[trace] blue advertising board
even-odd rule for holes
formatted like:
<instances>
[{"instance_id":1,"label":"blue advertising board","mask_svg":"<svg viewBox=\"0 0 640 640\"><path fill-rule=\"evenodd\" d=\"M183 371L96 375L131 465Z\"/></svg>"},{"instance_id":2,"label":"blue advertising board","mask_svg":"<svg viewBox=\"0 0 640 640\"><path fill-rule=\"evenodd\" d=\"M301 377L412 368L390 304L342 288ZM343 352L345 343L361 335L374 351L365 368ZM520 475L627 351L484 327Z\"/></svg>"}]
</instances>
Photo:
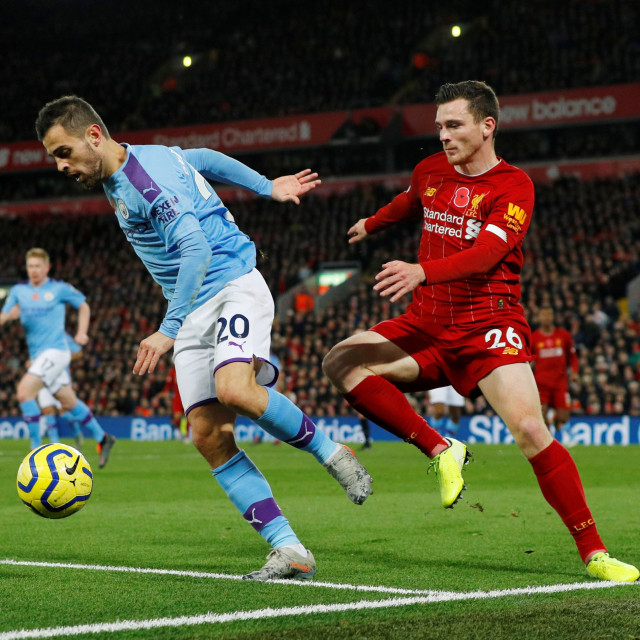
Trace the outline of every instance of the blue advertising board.
<instances>
[{"instance_id":1,"label":"blue advertising board","mask_svg":"<svg viewBox=\"0 0 640 640\"><path fill-rule=\"evenodd\" d=\"M623 445L640 444L640 417L620 416L574 416L565 427L558 439L566 444L601 445ZM129 417L98 417L104 429L118 438L139 441L153 441L170 440L175 437L169 416L142 417L133 416ZM463 416L457 438L471 443L504 444L513 443L513 438L500 418L481 415ZM315 424L334 440L355 445L365 441L358 417L314 418ZM236 439L240 442L249 442L259 439L268 442L274 439L247 418L239 417L236 424ZM0 439L28 439L27 425L20 417L0 418ZM374 441L399 441L395 437L375 424L371 424L371 436ZM72 432L65 420L59 420L60 435L64 438L72 438ZM90 437L89 433L85 431L85 436Z\"/></svg>"}]
</instances>

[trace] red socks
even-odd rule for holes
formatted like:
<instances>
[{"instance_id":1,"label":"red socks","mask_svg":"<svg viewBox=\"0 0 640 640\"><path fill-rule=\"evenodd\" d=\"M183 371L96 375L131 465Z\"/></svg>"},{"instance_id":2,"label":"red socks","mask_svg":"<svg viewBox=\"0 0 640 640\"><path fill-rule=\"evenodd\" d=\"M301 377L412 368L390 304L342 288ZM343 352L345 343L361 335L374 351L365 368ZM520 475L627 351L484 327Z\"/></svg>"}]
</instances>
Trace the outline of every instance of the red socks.
<instances>
[{"instance_id":1,"label":"red socks","mask_svg":"<svg viewBox=\"0 0 640 640\"><path fill-rule=\"evenodd\" d=\"M574 538L583 562L587 556L595 551L607 551L598 533L592 516L587 504L577 467L569 453L559 442L554 440L548 447L529 460L532 466L543 494L548 503L556 510Z\"/></svg>"},{"instance_id":2,"label":"red socks","mask_svg":"<svg viewBox=\"0 0 640 640\"><path fill-rule=\"evenodd\" d=\"M429 457L433 457L432 450L439 445L449 446L449 444L438 432L431 428L425 420L415 412L402 392L392 383L380 376L371 375L358 384L351 392L343 394L349 404L366 417L396 436L415 446Z\"/></svg>"}]
</instances>

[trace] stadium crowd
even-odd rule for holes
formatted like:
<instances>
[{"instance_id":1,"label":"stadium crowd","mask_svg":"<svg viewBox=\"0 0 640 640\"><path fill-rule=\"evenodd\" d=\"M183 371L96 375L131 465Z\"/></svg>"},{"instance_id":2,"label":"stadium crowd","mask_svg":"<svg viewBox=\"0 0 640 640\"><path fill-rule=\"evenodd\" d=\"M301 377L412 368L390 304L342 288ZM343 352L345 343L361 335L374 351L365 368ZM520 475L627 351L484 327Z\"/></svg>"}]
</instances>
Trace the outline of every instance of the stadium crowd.
<instances>
[{"instance_id":1,"label":"stadium crowd","mask_svg":"<svg viewBox=\"0 0 640 640\"><path fill-rule=\"evenodd\" d=\"M0 142L34 139L33 120L41 104L63 93L79 93L96 107L114 131L120 131L385 105L430 102L440 84L474 77L488 81L500 95L631 82L640 77L640 50L638 4L624 0L519 3L506 11L502 1L460 0L454 3L390 3L383 0L348 3L326 0L321 10L310 13L307 6L281 0L221 4L184 0L170 10L160 10L153 0L112 0L108 9L113 19L100 21L100 38L95 35L95 5L87 2L42 3L37 0L11 1L3 15L0 47L3 108L0 112ZM50 24L64 24L66 37L62 39ZM453 24L461 25L461 36L453 39L450 29ZM192 66L182 67L184 55L191 56Z\"/></svg>"},{"instance_id":2,"label":"stadium crowd","mask_svg":"<svg viewBox=\"0 0 640 640\"><path fill-rule=\"evenodd\" d=\"M571 331L580 359L580 376L571 388L575 413L640 415L640 319L630 318L618 301L626 296L626 283L640 271L640 182L637 175L628 178L585 181L569 177L547 185L538 185L536 211L524 245L526 258L522 277L524 305L530 322L535 327L538 307L549 301L556 310L556 323ZM409 223L363 243L347 245L346 231L355 220L370 215L395 194L384 185L364 184L344 194L311 197L299 208L291 206L275 208L270 201L254 199L229 203L234 216L260 249L259 266L275 298L326 261L358 260L362 263L364 278L355 294L320 313L291 311L283 321L274 324L273 351L280 358L288 394L311 416L350 414L350 410L324 377L321 368L322 358L333 345L354 332L400 312L407 303L380 299L371 289L372 277L389 257L411 260L418 242L418 229ZM75 388L97 415L170 414L170 401L162 391L172 362L166 356L155 373L138 379L131 371L139 342L158 327L167 305L158 287L153 285L111 216L30 219L26 218L4 219L0 248L0 272L7 283L24 279L24 252L31 246L44 246L52 255L51 277L67 280L85 293L92 310L91 341L71 370ZM14 386L28 358L19 324L6 325L0 335L0 415L19 415ZM481 398L467 404L467 412L492 412ZM423 414L427 409L427 397L419 394L411 399ZM68 326L75 326L71 313Z\"/></svg>"}]
</instances>

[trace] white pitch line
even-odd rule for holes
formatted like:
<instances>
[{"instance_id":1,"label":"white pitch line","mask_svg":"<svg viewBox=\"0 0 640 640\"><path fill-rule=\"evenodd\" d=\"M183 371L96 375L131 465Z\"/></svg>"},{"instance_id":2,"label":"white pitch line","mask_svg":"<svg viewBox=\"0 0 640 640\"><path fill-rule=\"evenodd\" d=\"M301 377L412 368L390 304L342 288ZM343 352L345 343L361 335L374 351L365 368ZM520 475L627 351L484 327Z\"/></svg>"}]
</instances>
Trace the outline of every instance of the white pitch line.
<instances>
[{"instance_id":1,"label":"white pitch line","mask_svg":"<svg viewBox=\"0 0 640 640\"><path fill-rule=\"evenodd\" d=\"M0 640L20 640L62 637L93 633L176 627L282 617L362 610L399 607L440 602L497 598L523 594L532 595L542 593L546 594L579 590L601 589L616 586L629 586L634 583L594 582L554 585L540 587L471 592L465 593L443 592L435 592L431 595L356 602L324 605L311 605L274 609L270 608L248 611L239 611L219 614L209 613L200 615L142 620L128 620L109 623L100 623L42 629L18 630L0 633Z\"/></svg>"},{"instance_id":2,"label":"white pitch line","mask_svg":"<svg viewBox=\"0 0 640 640\"><path fill-rule=\"evenodd\" d=\"M0 565L26 566L88 570L121 572L147 574L168 575L199 578L231 580L242 580L242 575L178 570L116 566L77 564L30 561L19 561L7 559L0 561ZM358 585L313 581L296 581L280 579L275 579L267 582L279 584L354 591L386 593L402 595L430 595L434 593L443 593L430 590L418 590L371 585Z\"/></svg>"}]
</instances>

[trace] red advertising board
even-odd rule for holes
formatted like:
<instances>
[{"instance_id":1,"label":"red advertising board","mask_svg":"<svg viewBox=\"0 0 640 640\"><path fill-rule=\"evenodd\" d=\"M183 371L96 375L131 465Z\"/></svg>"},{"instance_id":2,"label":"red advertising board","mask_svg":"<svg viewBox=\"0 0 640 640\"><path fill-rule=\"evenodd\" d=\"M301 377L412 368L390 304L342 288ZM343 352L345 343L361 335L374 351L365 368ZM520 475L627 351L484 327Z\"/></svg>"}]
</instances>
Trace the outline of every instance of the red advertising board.
<instances>
[{"instance_id":1,"label":"red advertising board","mask_svg":"<svg viewBox=\"0 0 640 640\"><path fill-rule=\"evenodd\" d=\"M571 123L583 123L611 120L640 118L640 84L631 84L579 89L572 89L540 93L501 97L500 102L501 107L499 129L528 128L536 128ZM432 103L403 107L403 136L436 135L434 122L437 108Z\"/></svg>"},{"instance_id":2,"label":"red advertising board","mask_svg":"<svg viewBox=\"0 0 640 640\"><path fill-rule=\"evenodd\" d=\"M434 123L436 108L434 104L418 104L404 107L387 107L291 116L258 120L250 120L121 133L113 135L115 139L133 144L159 144L186 148L207 147L229 153L270 149L323 145L329 143L346 123L358 125L365 119L375 122L382 132L398 114L402 120L402 136L410 137L436 134ZM501 98L501 129L534 128L564 124L640 118L640 83L519 95ZM0 144L0 172L29 170L53 167L53 162L47 155L39 141Z\"/></svg>"}]
</instances>

